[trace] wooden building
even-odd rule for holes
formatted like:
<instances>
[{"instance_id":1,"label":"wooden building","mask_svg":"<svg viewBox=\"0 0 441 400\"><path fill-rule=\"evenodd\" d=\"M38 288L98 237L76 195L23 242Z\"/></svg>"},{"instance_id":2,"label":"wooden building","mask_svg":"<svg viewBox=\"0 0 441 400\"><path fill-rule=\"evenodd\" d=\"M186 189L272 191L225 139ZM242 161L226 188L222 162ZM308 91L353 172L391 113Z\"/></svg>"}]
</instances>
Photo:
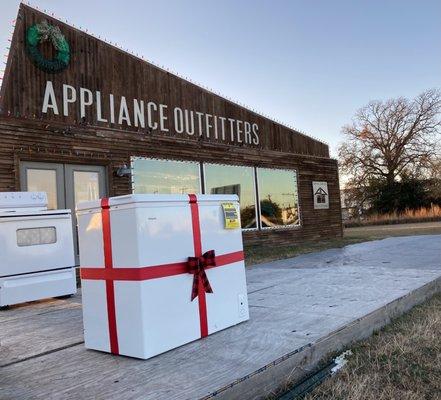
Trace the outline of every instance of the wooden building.
<instances>
[{"instance_id":1,"label":"wooden building","mask_svg":"<svg viewBox=\"0 0 441 400\"><path fill-rule=\"evenodd\" d=\"M244 243L257 243L264 241L288 243L341 236L342 231L337 161L329 157L329 150L326 144L278 123L73 27L22 4L19 9L0 94L0 191L41 190L48 192L50 207L75 209L75 202L100 196L115 196L133 192L164 193L237 193L240 197ZM316 191L321 194L319 199L314 198Z\"/></svg>"}]
</instances>

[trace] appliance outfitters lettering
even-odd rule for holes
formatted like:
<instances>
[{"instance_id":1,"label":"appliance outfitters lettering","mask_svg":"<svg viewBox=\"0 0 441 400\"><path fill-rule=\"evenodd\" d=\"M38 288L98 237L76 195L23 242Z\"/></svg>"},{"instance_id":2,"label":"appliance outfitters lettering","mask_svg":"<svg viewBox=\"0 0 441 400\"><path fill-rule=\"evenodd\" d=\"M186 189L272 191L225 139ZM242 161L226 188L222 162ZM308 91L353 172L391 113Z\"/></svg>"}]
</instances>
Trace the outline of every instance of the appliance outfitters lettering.
<instances>
[{"instance_id":1,"label":"appliance outfitters lettering","mask_svg":"<svg viewBox=\"0 0 441 400\"><path fill-rule=\"evenodd\" d=\"M167 105L149 101L134 99L128 101L124 95L118 98L112 94L105 96L99 91L94 91L81 87L77 89L69 84L62 84L62 99L57 99L52 81L47 81L43 98L42 113L67 116L75 114L83 121L94 113L97 122L102 123L116 124L120 126L137 127L150 133L155 132L169 132L172 128L178 134L192 136L197 135L215 139L221 141L259 145L259 124L210 114L175 106L171 112Z\"/></svg>"}]
</instances>

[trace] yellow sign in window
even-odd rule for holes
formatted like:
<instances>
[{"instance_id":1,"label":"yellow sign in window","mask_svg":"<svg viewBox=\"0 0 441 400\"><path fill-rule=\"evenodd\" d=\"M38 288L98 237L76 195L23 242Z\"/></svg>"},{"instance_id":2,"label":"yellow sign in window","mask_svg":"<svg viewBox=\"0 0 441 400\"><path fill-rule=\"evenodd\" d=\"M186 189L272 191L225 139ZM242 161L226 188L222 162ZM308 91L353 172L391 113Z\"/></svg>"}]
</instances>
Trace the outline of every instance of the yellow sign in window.
<instances>
[{"instance_id":1,"label":"yellow sign in window","mask_svg":"<svg viewBox=\"0 0 441 400\"><path fill-rule=\"evenodd\" d=\"M223 212L224 212L225 225L225 229L235 229L240 228L240 223L239 214L237 209L234 203L222 203Z\"/></svg>"}]
</instances>

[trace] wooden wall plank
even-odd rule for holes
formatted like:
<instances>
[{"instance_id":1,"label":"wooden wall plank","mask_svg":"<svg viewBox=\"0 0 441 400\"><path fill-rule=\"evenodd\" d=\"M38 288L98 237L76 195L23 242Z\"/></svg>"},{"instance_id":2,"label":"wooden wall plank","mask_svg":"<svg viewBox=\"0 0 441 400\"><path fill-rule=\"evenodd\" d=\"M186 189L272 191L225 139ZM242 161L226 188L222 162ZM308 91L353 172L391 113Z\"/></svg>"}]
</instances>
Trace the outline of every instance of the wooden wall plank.
<instances>
[{"instance_id":1,"label":"wooden wall plank","mask_svg":"<svg viewBox=\"0 0 441 400\"><path fill-rule=\"evenodd\" d=\"M255 148L237 147L210 142L193 143L183 139L178 144L174 137L145 135L109 129L99 129L92 127L76 127L69 130L62 124L48 124L42 121L8 117L0 117L0 135L2 142L0 149L0 191L13 191L20 187L17 170L20 161L36 161L103 165L108 167L110 195L123 195L131 192L130 178L114 176L116 169L124 164L130 165L130 156L137 156L254 166L261 167L293 169L298 170L298 182L299 198L302 227L275 230L251 231L244 232L244 239L247 244L259 243L263 241L281 244L296 243L308 239L339 237L342 233L340 200L337 162L333 159L303 155L294 155L277 151L263 151ZM327 181L330 193L330 208L326 210L313 210L312 180Z\"/></svg>"},{"instance_id":2,"label":"wooden wall plank","mask_svg":"<svg viewBox=\"0 0 441 400\"><path fill-rule=\"evenodd\" d=\"M308 239L340 236L342 232L337 162L329 157L329 150L326 144L286 127L121 50L21 3L0 94L0 191L13 191L19 189L19 165L21 161L37 161L105 165L108 171L109 195L119 195L131 193L130 178L113 175L117 168L130 162L130 156L140 156L264 167L294 169L298 171L299 197L302 224L299 228L243 232L246 243L259 243L263 241L282 243L293 243ZM100 91L103 98L111 93L115 95L115 111L119 109L121 95L132 105L134 99L166 104L169 109L168 132L151 131L137 127L98 122L95 108L87 109L85 121L80 120L79 107L70 107L68 116L63 116L62 104L58 102L60 116L42 114L41 109L45 86L48 79L53 82L57 98L61 99L63 83L75 86L79 97L79 87ZM44 19L60 27L71 47L71 61L68 69L56 74L47 74L33 65L25 50L25 34L29 26ZM173 107L259 124L260 144L254 145L232 141L228 128L224 142L219 128L219 140L214 139L214 130L209 137L198 135L195 116L195 133L191 136L176 132L173 119ZM312 180L327 180L330 193L330 210L313 210Z\"/></svg>"},{"instance_id":3,"label":"wooden wall plank","mask_svg":"<svg viewBox=\"0 0 441 400\"><path fill-rule=\"evenodd\" d=\"M238 119L259 125L260 145L226 142L238 147L257 147L263 150L274 150L288 153L313 155L321 157L329 157L329 150L327 145L271 120L172 74L51 17L21 3L1 91L0 104L0 114L6 116L10 114L17 117L44 119L49 122L62 122L67 125L76 125L80 123L79 107L74 107L67 117L62 115L61 95L63 83L76 87L78 93L80 86L101 93L104 102L112 92L115 96L115 109L119 110L120 96L125 96L129 105L133 108L133 99L168 104L170 131L166 133L157 131L155 135L186 139L189 142L221 142L204 136L180 134L175 132L172 119L174 106L224 117ZM40 22L45 19L60 27L71 47L71 62L67 69L57 74L46 73L35 66L26 53L25 46L26 31L32 23ZM45 86L48 80L52 81L57 97L60 115L42 114L42 105ZM95 105L87 108L85 122L93 126L109 128L114 125L97 121ZM123 125L122 129L135 133L139 131L138 127Z\"/></svg>"}]
</instances>

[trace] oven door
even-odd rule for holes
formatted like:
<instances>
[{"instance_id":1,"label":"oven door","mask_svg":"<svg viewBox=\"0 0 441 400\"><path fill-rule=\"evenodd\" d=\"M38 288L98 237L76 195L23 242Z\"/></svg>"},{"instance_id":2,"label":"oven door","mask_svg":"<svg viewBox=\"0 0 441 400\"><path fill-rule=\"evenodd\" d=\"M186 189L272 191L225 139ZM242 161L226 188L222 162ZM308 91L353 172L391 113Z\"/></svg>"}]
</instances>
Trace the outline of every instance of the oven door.
<instances>
[{"instance_id":1,"label":"oven door","mask_svg":"<svg viewBox=\"0 0 441 400\"><path fill-rule=\"evenodd\" d=\"M0 215L0 277L60 269L75 266L72 229L70 212L65 210L56 211L47 211L40 214L28 214L24 213L12 216L8 214Z\"/></svg>"}]
</instances>

